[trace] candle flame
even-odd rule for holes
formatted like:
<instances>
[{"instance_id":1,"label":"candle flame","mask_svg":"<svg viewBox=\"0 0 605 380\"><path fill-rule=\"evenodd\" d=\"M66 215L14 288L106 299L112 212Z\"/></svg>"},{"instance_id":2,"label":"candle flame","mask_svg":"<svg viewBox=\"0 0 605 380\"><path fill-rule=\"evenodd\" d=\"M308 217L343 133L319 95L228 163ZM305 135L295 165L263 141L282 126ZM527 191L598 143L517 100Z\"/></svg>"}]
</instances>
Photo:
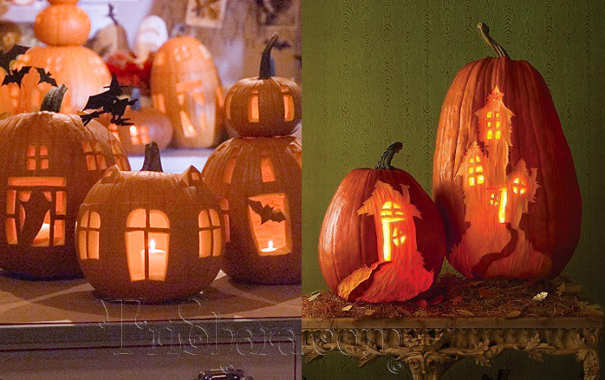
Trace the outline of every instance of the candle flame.
<instances>
[{"instance_id":1,"label":"candle flame","mask_svg":"<svg viewBox=\"0 0 605 380\"><path fill-rule=\"evenodd\" d=\"M137 136L137 130L136 126L132 125L132 127L131 125L129 129L130 131L130 135L133 136Z\"/></svg>"},{"instance_id":2,"label":"candle flame","mask_svg":"<svg viewBox=\"0 0 605 380\"><path fill-rule=\"evenodd\" d=\"M268 242L268 246L265 248L261 249L262 252L271 252L276 250L276 248L274 246L273 240L269 240Z\"/></svg>"},{"instance_id":3,"label":"candle flame","mask_svg":"<svg viewBox=\"0 0 605 380\"><path fill-rule=\"evenodd\" d=\"M149 251L152 252L150 251L155 251L156 249L156 243L154 239L150 239L148 243Z\"/></svg>"}]
</instances>

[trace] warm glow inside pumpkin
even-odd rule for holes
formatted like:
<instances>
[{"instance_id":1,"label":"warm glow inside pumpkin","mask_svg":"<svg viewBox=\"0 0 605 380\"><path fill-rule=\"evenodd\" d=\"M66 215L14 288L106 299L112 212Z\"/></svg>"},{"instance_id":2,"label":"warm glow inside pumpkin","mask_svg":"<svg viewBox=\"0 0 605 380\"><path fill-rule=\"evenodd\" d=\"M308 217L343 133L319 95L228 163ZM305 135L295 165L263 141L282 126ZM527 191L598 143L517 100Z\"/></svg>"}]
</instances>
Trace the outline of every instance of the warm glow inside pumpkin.
<instances>
[{"instance_id":1,"label":"warm glow inside pumpkin","mask_svg":"<svg viewBox=\"0 0 605 380\"><path fill-rule=\"evenodd\" d=\"M408 300L429 289L440 270L445 252L445 235L439 213L429 197L408 173L392 167L390 162L394 153L401 149L401 143L393 143L386 151L375 169L356 169L349 173L340 184L326 212L319 240L319 256L322 273L333 292L350 301L383 302Z\"/></svg>"},{"instance_id":2,"label":"warm glow inside pumpkin","mask_svg":"<svg viewBox=\"0 0 605 380\"><path fill-rule=\"evenodd\" d=\"M0 172L0 182L4 182L5 195L1 195L5 205L0 216L3 225L0 236L0 266L4 269L31 277L42 278L73 276L80 274L74 244L75 211L79 206L87 192L102 175L107 166L115 163L129 167L119 144L102 125L94 121L84 127L78 115L57 114L66 88L55 88L48 93L42 105L43 111L12 116L0 121L0 136L5 145L0 150L0 157L5 164Z\"/></svg>"},{"instance_id":3,"label":"warm glow inside pumpkin","mask_svg":"<svg viewBox=\"0 0 605 380\"><path fill-rule=\"evenodd\" d=\"M468 277L544 278L559 274L571 256L579 238L581 217L581 200L573 163L551 96L542 77L528 62L511 60L501 46L489 36L486 24L478 24L481 35L498 54L496 58L490 57L469 63L458 73L443 103L434 158L433 185L436 202L447 222L449 250L448 258L452 266Z\"/></svg>"},{"instance_id":4,"label":"warm glow inside pumpkin","mask_svg":"<svg viewBox=\"0 0 605 380\"><path fill-rule=\"evenodd\" d=\"M198 293L214 279L220 267L225 237L219 204L201 180L200 174L193 166L180 175L157 172L162 166L147 165L154 160L159 161L159 148L153 143L147 146L144 170L137 172L121 172L115 167L110 168L105 175L90 191L80 209L77 237L80 263L85 276L100 295L105 298L128 298L139 299L145 302L160 302L171 299L188 297Z\"/></svg>"}]
</instances>

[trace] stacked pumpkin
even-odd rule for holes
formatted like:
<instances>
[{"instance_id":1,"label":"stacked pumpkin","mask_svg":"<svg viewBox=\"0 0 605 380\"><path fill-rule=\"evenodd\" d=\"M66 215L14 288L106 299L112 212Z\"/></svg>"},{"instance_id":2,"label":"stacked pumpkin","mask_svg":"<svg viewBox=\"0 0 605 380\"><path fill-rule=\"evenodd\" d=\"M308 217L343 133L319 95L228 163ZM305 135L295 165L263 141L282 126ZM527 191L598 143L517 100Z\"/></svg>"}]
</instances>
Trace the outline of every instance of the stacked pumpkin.
<instances>
[{"instance_id":1,"label":"stacked pumpkin","mask_svg":"<svg viewBox=\"0 0 605 380\"><path fill-rule=\"evenodd\" d=\"M218 197L227 231L224 271L234 279L254 283L275 284L300 283L301 269L301 146L296 137L288 136L295 128L301 117L301 91L299 86L289 79L271 76L271 51L278 37L274 35L269 41L262 54L259 77L241 79L228 92L225 99L225 109L226 119L233 131L240 135L221 144L210 156L203 170L203 179Z\"/></svg>"},{"instance_id":2,"label":"stacked pumpkin","mask_svg":"<svg viewBox=\"0 0 605 380\"><path fill-rule=\"evenodd\" d=\"M37 16L34 25L34 30L36 38L48 45L31 48L19 60L22 65L33 66L43 68L48 72L52 73L58 84L65 84L68 88L61 111L67 113L79 111L85 106L89 96L101 92L104 86L109 85L111 78L108 70L102 59L91 50L82 46L87 41L90 30L90 21L87 14L81 9L76 6L78 0L49 0L50 6L41 11ZM18 112L30 112L39 109L44 94L50 89L51 85L47 83L39 83L40 77L36 71L32 70L22 80L19 98Z\"/></svg>"}]
</instances>

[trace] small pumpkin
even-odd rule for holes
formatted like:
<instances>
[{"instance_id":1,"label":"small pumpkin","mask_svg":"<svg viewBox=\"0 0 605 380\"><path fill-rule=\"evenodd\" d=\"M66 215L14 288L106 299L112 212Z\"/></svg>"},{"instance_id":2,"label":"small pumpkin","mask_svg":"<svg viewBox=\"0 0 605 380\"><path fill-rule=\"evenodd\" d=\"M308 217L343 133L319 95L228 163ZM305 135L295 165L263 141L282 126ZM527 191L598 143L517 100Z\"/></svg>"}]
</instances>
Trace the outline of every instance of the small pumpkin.
<instances>
[{"instance_id":1,"label":"small pumpkin","mask_svg":"<svg viewBox=\"0 0 605 380\"><path fill-rule=\"evenodd\" d=\"M139 101L133 106L127 108L123 117L129 120L133 124L129 125L117 125L109 122L108 128L121 143L128 154L142 155L145 151L145 145L152 141L156 142L161 150L165 149L170 142L173 134L172 126L167 116L152 107L139 107Z\"/></svg>"},{"instance_id":2,"label":"small pumpkin","mask_svg":"<svg viewBox=\"0 0 605 380\"><path fill-rule=\"evenodd\" d=\"M391 165L392 156L403 147L398 141L388 147L375 169L356 169L347 174L336 191L327 209L321 229L318 246L320 267L324 278L332 291L348 301L383 302L408 300L429 289L440 271L446 250L445 233L440 214L430 198L410 174Z\"/></svg>"},{"instance_id":3,"label":"small pumpkin","mask_svg":"<svg viewBox=\"0 0 605 380\"><path fill-rule=\"evenodd\" d=\"M201 180L200 173L192 166L182 174L162 173L158 145L153 143L146 146L146 154L142 172L120 172L117 167L110 168L99 182L93 186L80 207L76 236L80 266L86 278L101 297L115 299L135 299L151 303L184 298L197 294L214 280L220 268L224 242L224 233L219 206L214 196Z\"/></svg>"},{"instance_id":4,"label":"small pumpkin","mask_svg":"<svg viewBox=\"0 0 605 380\"><path fill-rule=\"evenodd\" d=\"M293 81L286 78L274 76L272 72L271 59L271 51L279 37L274 34L267 44L262 54L260 65L259 76L242 79L235 84L228 92L225 99L225 111L227 123L234 132L240 136L280 136L292 134L301 119L301 88Z\"/></svg>"},{"instance_id":5,"label":"small pumpkin","mask_svg":"<svg viewBox=\"0 0 605 380\"><path fill-rule=\"evenodd\" d=\"M513 278L542 278L555 276L560 273L571 258L580 236L581 214L581 198L572 157L567 143L550 93L542 76L527 61L510 59L505 50L489 35L487 25L480 23L478 27L483 38L497 53L497 57L488 57L469 63L458 72L451 85L443 102L437 135L433 169L433 194L448 226L448 259L451 265L467 277L482 278L502 277Z\"/></svg>"},{"instance_id":6,"label":"small pumpkin","mask_svg":"<svg viewBox=\"0 0 605 380\"><path fill-rule=\"evenodd\" d=\"M174 129L173 144L178 147L186 148L209 147L215 146L224 139L223 112L223 92L217 70L211 55L207 48L193 37L181 36L169 40L161 46L154 57L151 76L151 89L154 107L168 116Z\"/></svg>"},{"instance_id":7,"label":"small pumpkin","mask_svg":"<svg viewBox=\"0 0 605 380\"><path fill-rule=\"evenodd\" d=\"M66 88L62 86L48 92L43 102L41 111L10 116L0 121L0 159L4 163L0 169L0 203L2 211L0 215L0 267L8 271L35 278L71 277L80 275L74 244L74 227L79 206L88 191L108 167L120 160L123 167L129 167L120 146L106 128L94 121L84 127L79 116L58 113Z\"/></svg>"},{"instance_id":8,"label":"small pumpkin","mask_svg":"<svg viewBox=\"0 0 605 380\"><path fill-rule=\"evenodd\" d=\"M300 283L301 274L301 144L292 136L279 137L232 138L219 146L210 156L203 170L203 178L219 200L227 228L227 240L223 270L231 277L239 281L268 284Z\"/></svg>"},{"instance_id":9,"label":"small pumpkin","mask_svg":"<svg viewBox=\"0 0 605 380\"><path fill-rule=\"evenodd\" d=\"M19 65L33 66L42 68L51 73L57 83L66 85L68 89L61 111L66 114L82 110L90 96L103 91L104 86L110 85L111 77L105 64L101 58L91 50L80 45L87 41L90 30L90 21L86 13L75 5L79 0L49 0L50 6L41 11L37 16L34 25L35 37L48 46L35 46L19 57ZM47 83L38 83L40 78L35 69L23 77L20 91L18 112L29 112L38 110L44 95L52 86Z\"/></svg>"}]
</instances>

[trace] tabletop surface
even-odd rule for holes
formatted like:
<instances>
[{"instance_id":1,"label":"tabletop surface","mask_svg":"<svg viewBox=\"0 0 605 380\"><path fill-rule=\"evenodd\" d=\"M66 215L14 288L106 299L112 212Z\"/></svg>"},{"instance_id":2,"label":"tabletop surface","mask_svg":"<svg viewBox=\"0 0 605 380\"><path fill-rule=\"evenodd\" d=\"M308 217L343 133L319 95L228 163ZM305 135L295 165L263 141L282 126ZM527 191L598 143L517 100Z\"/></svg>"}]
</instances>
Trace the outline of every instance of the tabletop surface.
<instances>
[{"instance_id":1,"label":"tabletop surface","mask_svg":"<svg viewBox=\"0 0 605 380\"><path fill-rule=\"evenodd\" d=\"M218 319L225 320L287 318L300 318L301 310L300 285L269 286L242 284L232 281L221 271L210 287L197 296L187 300L164 304L148 305L130 302L126 303L108 302L95 297L92 288L84 279L53 281L28 281L12 277L5 272L0 271L0 325L51 324L139 321L178 321Z\"/></svg>"}]
</instances>

